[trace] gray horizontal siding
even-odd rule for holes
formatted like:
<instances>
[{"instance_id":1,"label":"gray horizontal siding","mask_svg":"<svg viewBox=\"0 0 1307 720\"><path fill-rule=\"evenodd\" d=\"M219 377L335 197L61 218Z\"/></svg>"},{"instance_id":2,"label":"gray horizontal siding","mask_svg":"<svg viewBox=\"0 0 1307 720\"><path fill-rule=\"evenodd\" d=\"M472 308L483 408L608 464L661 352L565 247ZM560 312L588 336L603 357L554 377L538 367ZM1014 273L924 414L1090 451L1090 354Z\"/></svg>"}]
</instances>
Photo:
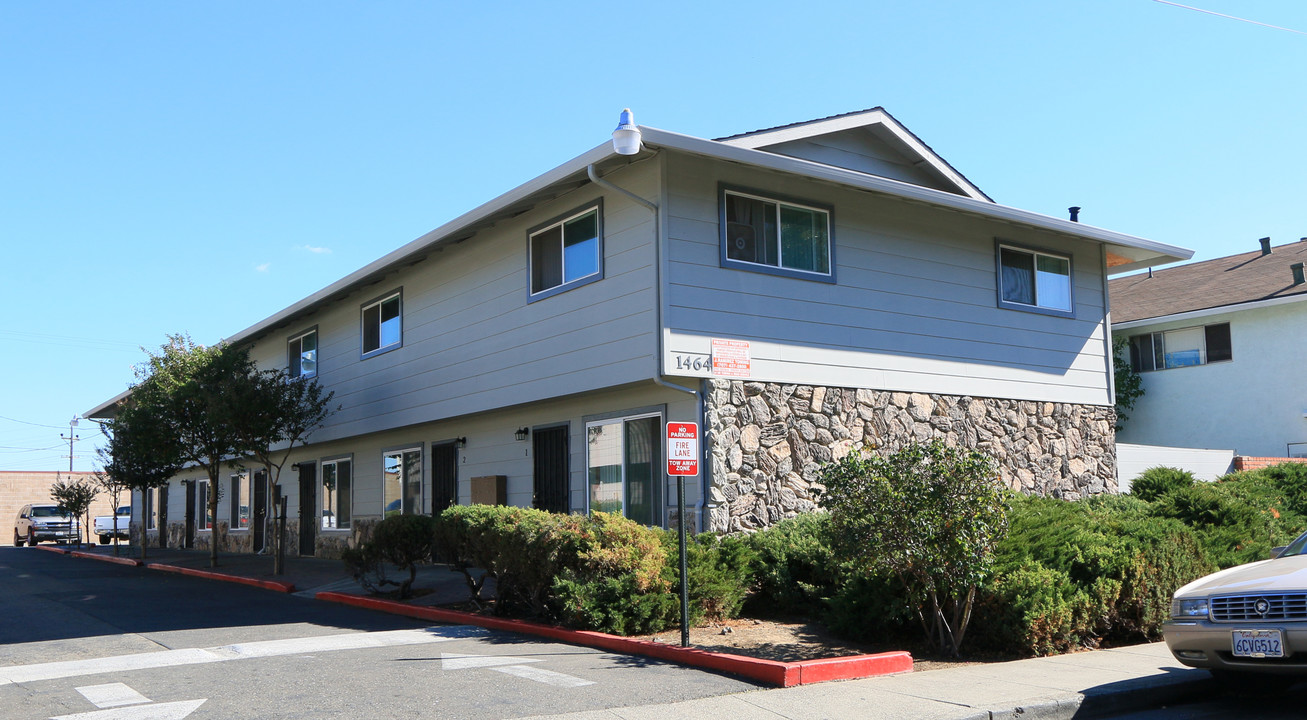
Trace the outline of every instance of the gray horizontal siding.
<instances>
[{"instance_id":1,"label":"gray horizontal siding","mask_svg":"<svg viewBox=\"0 0 1307 720\"><path fill-rule=\"evenodd\" d=\"M528 304L527 230L598 197L599 188L589 185L427 257L367 288L319 310L315 315L260 338L252 350L256 360L265 367L285 367L285 338L315 324L319 333L319 379L341 407L315 441L373 432L637 382L653 375L656 346L654 295L654 222L651 212L621 196L604 196L603 279ZM365 359L360 359L360 304L401 286L403 290L403 347ZM621 172L612 179L643 195L656 196L659 180L656 163L646 163Z\"/></svg>"},{"instance_id":2,"label":"gray horizontal siding","mask_svg":"<svg viewBox=\"0 0 1307 720\"><path fill-rule=\"evenodd\" d=\"M804 382L803 378L838 377L884 383L880 387L977 396L1107 403L1107 361L1104 350L1104 307L1098 247L1092 243L1002 225L959 213L948 213L817 183L800 184L778 175L673 155L669 160L668 303L665 322L670 331L667 354L706 352L708 337L750 340L754 372L783 373L774 380ZM718 181L834 206L836 285L720 268L717 188ZM1072 256L1075 318L1065 318L997 308L994 239Z\"/></svg>"}]
</instances>

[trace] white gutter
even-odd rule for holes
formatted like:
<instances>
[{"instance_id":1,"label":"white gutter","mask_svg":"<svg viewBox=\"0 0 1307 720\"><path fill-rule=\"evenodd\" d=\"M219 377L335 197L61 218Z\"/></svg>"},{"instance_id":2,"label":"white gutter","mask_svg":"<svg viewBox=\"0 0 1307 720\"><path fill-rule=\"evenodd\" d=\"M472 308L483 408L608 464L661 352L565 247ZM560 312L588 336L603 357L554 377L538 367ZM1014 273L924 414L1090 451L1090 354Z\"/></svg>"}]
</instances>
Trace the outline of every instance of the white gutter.
<instances>
[{"instance_id":1,"label":"white gutter","mask_svg":"<svg viewBox=\"0 0 1307 720\"><path fill-rule=\"evenodd\" d=\"M1247 310L1251 310L1271 307L1307 301L1307 294L1299 294L1291 296L1245 302L1154 317L1116 323L1112 324L1113 329L1122 330L1173 322L1192 320Z\"/></svg>"}]
</instances>

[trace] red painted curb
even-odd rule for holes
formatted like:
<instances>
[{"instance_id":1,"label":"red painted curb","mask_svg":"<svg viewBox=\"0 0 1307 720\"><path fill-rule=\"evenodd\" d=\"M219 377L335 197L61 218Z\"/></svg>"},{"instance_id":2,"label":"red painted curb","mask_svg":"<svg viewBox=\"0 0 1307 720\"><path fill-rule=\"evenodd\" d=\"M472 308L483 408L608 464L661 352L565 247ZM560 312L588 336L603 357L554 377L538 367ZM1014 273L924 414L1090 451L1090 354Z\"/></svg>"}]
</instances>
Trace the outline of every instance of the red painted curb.
<instances>
[{"instance_id":1,"label":"red painted curb","mask_svg":"<svg viewBox=\"0 0 1307 720\"><path fill-rule=\"evenodd\" d=\"M143 564L140 560L118 556L111 556L85 551L70 551L67 553L75 557L91 559L105 562L138 567Z\"/></svg>"},{"instance_id":2,"label":"red painted curb","mask_svg":"<svg viewBox=\"0 0 1307 720\"><path fill-rule=\"evenodd\" d=\"M263 580L215 572L156 563L146 563L145 568L197 577L243 584L286 593L291 593L295 591L295 586L291 583L269 580Z\"/></svg>"},{"instance_id":3,"label":"red painted curb","mask_svg":"<svg viewBox=\"0 0 1307 720\"><path fill-rule=\"evenodd\" d=\"M335 592L316 593L316 599L439 622L472 625L545 637L565 642L627 654L641 655L697 667L701 667L742 676L767 684L782 687L911 671L912 659L909 653L900 651L866 655L794 662L780 662L622 637L591 631L579 631L520 620L491 617L447 609L415 606L393 601Z\"/></svg>"},{"instance_id":4,"label":"red painted curb","mask_svg":"<svg viewBox=\"0 0 1307 720\"><path fill-rule=\"evenodd\" d=\"M36 549L52 552L65 555L68 555L71 551L55 546L38 545L32 546Z\"/></svg>"}]
</instances>

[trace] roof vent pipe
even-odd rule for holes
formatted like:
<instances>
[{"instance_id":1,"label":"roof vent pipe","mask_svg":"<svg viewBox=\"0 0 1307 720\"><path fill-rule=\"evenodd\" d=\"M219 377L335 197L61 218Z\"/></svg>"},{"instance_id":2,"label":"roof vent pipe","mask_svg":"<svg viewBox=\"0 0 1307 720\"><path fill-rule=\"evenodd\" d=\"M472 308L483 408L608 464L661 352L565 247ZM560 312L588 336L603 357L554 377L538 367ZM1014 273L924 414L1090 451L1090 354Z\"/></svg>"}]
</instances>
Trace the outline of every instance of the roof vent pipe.
<instances>
[{"instance_id":1,"label":"roof vent pipe","mask_svg":"<svg viewBox=\"0 0 1307 720\"><path fill-rule=\"evenodd\" d=\"M1264 237L1259 240L1261 251L1262 256L1268 255L1272 253L1271 246L1271 241L1270 237Z\"/></svg>"},{"instance_id":2,"label":"roof vent pipe","mask_svg":"<svg viewBox=\"0 0 1307 720\"><path fill-rule=\"evenodd\" d=\"M612 132L612 140L615 152L622 155L634 155L640 152L641 146L641 133L638 127L634 122L632 111L627 107L620 114L618 127Z\"/></svg>"},{"instance_id":3,"label":"roof vent pipe","mask_svg":"<svg viewBox=\"0 0 1307 720\"><path fill-rule=\"evenodd\" d=\"M1290 266L1293 278L1293 285L1295 286L1304 284L1305 280L1304 273L1304 263L1300 262Z\"/></svg>"},{"instance_id":4,"label":"roof vent pipe","mask_svg":"<svg viewBox=\"0 0 1307 720\"><path fill-rule=\"evenodd\" d=\"M1081 207L1077 206L1073 206L1068 208L1071 223L1072 222L1079 222L1079 215Z\"/></svg>"}]
</instances>

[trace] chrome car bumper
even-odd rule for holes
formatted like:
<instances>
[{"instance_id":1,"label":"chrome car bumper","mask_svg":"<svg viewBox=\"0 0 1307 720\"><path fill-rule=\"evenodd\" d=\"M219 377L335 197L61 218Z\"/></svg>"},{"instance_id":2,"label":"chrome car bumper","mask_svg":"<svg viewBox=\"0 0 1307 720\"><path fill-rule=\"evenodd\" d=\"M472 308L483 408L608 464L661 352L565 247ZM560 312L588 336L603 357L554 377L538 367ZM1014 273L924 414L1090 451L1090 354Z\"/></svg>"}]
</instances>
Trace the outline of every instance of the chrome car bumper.
<instances>
[{"instance_id":1,"label":"chrome car bumper","mask_svg":"<svg viewBox=\"0 0 1307 720\"><path fill-rule=\"evenodd\" d=\"M1165 642L1173 655L1180 663L1190 667L1219 670L1282 674L1307 675L1307 623L1288 623L1278 622L1256 623L1245 622L1231 623L1215 623L1204 620L1174 620L1163 625ZM1234 657L1232 653L1232 630L1265 630L1276 629L1281 631L1284 647L1284 658L1266 658Z\"/></svg>"}]
</instances>

